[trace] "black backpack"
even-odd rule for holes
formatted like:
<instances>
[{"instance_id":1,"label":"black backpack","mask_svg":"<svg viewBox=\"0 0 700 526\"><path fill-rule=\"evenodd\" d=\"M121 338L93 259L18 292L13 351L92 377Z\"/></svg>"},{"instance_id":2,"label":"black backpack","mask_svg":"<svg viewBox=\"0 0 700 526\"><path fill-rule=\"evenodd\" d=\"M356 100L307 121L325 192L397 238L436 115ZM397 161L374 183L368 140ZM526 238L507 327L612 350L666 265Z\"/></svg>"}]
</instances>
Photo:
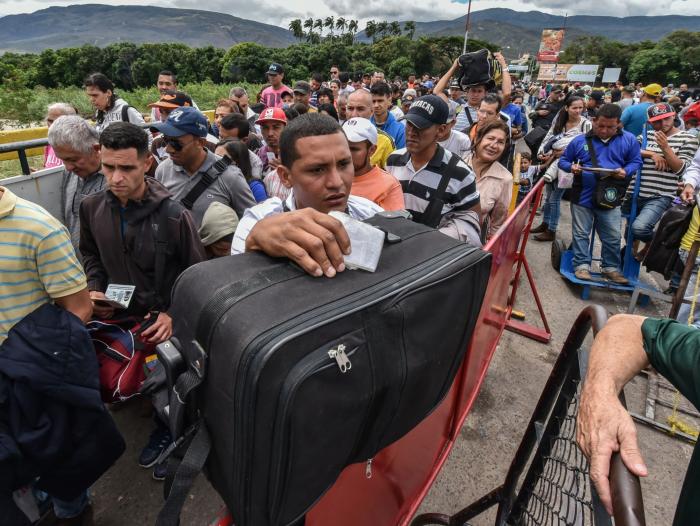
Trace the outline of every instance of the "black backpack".
<instances>
[{"instance_id":1,"label":"black backpack","mask_svg":"<svg viewBox=\"0 0 700 526\"><path fill-rule=\"evenodd\" d=\"M463 90L476 85L485 85L487 90L491 90L500 82L502 75L501 66L490 51L486 49L464 54L459 57L460 70L458 76L459 82Z\"/></svg>"},{"instance_id":2,"label":"black backpack","mask_svg":"<svg viewBox=\"0 0 700 526\"><path fill-rule=\"evenodd\" d=\"M204 463L207 476L234 516L237 526L287 526L302 518L349 464L370 461L377 452L406 434L436 408L450 388L468 347L490 274L490 255L395 213L385 213L367 221L389 233L376 273L345 271L332 279L311 277L285 260L276 260L255 252L200 263L183 272L175 286L171 311L174 322L174 339L159 346L159 355L174 386L168 410L172 434L177 440L182 461L171 457L168 470L176 473L157 524L176 525L189 486Z\"/></svg>"}]
</instances>

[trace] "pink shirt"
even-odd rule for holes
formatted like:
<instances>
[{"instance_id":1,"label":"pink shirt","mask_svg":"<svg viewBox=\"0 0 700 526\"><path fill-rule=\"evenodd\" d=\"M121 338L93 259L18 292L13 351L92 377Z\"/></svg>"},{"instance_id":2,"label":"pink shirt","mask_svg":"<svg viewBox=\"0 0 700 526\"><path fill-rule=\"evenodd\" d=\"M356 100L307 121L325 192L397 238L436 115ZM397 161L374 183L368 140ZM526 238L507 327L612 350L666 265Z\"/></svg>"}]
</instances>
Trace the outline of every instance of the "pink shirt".
<instances>
[{"instance_id":1,"label":"pink shirt","mask_svg":"<svg viewBox=\"0 0 700 526\"><path fill-rule=\"evenodd\" d=\"M267 107L273 107L282 108L283 104L281 97L282 93L286 91L292 93L291 89L283 84L282 84L279 89L275 89L271 86L264 89L261 95L261 102Z\"/></svg>"},{"instance_id":2,"label":"pink shirt","mask_svg":"<svg viewBox=\"0 0 700 526\"><path fill-rule=\"evenodd\" d=\"M63 161L56 157L55 153L51 145L46 145L44 152L44 168L51 168L63 165Z\"/></svg>"}]
</instances>

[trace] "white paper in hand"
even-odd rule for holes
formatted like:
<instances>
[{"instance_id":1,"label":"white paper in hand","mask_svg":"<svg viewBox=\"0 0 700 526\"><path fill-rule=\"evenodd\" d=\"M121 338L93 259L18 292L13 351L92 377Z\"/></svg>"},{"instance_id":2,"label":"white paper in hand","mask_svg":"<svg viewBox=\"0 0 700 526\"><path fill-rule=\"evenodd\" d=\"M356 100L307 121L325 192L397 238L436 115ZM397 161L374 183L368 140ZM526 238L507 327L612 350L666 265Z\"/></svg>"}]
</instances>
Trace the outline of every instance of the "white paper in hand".
<instances>
[{"instance_id":1,"label":"white paper in hand","mask_svg":"<svg viewBox=\"0 0 700 526\"><path fill-rule=\"evenodd\" d=\"M354 219L342 212L332 211L329 215L340 221L343 225L348 234L351 244L351 254L344 256L344 262L347 268L352 269L360 269L372 272L376 270L381 254L385 238L384 232L372 226Z\"/></svg>"}]
</instances>

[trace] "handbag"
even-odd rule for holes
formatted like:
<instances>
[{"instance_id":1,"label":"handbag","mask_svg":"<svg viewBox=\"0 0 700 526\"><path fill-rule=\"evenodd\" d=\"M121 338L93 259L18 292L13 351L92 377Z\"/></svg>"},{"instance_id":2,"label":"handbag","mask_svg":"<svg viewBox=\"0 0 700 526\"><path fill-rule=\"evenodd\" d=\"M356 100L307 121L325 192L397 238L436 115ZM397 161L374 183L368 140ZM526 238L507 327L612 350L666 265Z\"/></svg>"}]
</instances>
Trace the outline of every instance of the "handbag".
<instances>
[{"instance_id":1,"label":"handbag","mask_svg":"<svg viewBox=\"0 0 700 526\"><path fill-rule=\"evenodd\" d=\"M598 179L594 195L594 203L597 208L609 210L620 206L624 199L630 181L627 178L623 179L618 179L611 177ZM591 158L591 163L594 168L598 168L599 166L591 137L587 135L586 140L587 147Z\"/></svg>"}]
</instances>

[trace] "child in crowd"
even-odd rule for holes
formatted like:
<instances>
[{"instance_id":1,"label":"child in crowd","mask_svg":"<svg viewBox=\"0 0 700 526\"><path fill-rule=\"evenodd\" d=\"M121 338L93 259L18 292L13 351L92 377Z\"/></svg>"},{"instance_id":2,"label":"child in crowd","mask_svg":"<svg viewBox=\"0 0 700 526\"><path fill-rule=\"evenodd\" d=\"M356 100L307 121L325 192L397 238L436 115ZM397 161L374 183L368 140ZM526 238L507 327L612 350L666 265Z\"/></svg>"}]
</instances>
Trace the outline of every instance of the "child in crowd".
<instances>
[{"instance_id":1,"label":"child in crowd","mask_svg":"<svg viewBox=\"0 0 700 526\"><path fill-rule=\"evenodd\" d=\"M521 153L520 170L520 181L517 199L517 203L521 202L537 182L541 174L544 170L545 166L540 164L532 165L531 153L527 152Z\"/></svg>"}]
</instances>

